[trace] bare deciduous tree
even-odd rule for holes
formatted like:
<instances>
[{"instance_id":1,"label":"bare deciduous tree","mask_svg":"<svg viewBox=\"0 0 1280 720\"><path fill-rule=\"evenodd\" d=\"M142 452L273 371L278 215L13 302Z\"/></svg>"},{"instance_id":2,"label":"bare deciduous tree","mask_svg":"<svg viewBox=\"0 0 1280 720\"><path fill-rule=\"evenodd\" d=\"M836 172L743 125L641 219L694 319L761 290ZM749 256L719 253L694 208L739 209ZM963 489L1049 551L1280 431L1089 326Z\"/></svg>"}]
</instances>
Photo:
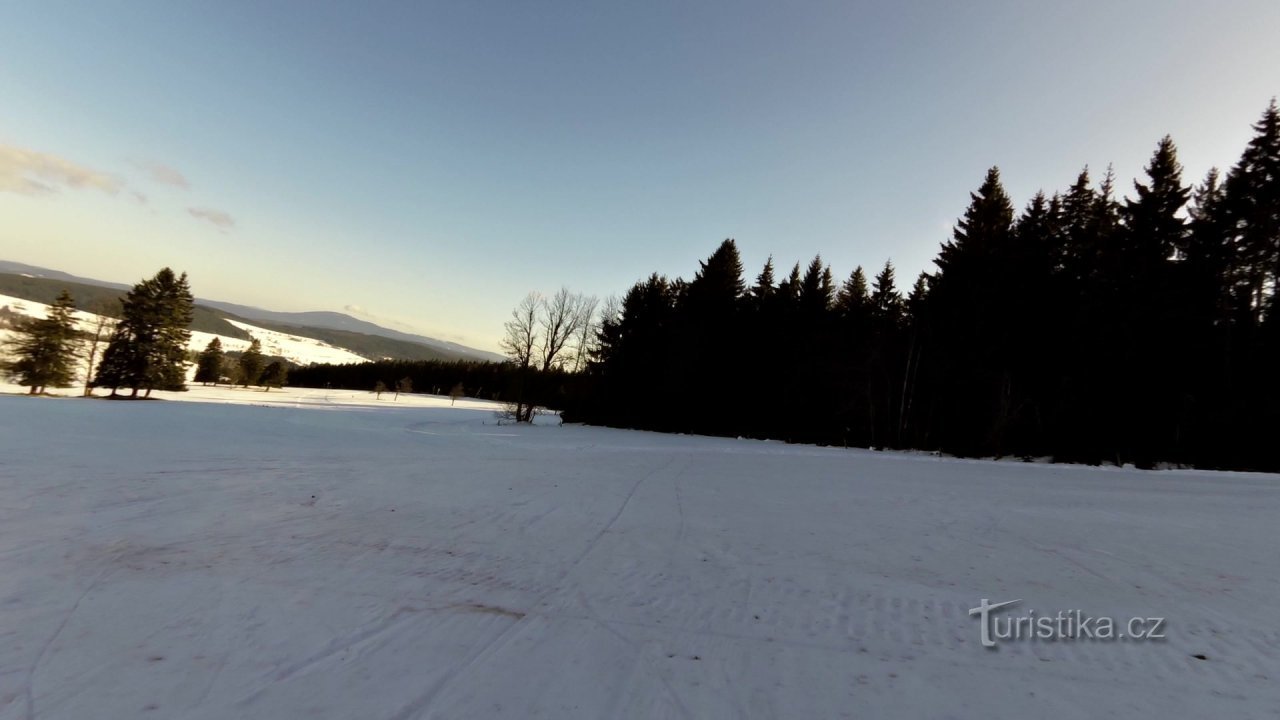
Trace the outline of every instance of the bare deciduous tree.
<instances>
[{"instance_id":1,"label":"bare deciduous tree","mask_svg":"<svg viewBox=\"0 0 1280 720\"><path fill-rule=\"evenodd\" d=\"M533 361L538 341L539 313L541 298L537 293L531 292L522 300L512 312L512 319L505 323L505 335L501 343L503 350L513 362L522 368L528 368Z\"/></svg>"},{"instance_id":2,"label":"bare deciduous tree","mask_svg":"<svg viewBox=\"0 0 1280 720\"><path fill-rule=\"evenodd\" d=\"M580 307L583 302L581 295L571 293L567 287L562 287L554 296L543 301L540 321L543 333L543 340L541 350L541 368L545 371L553 367L566 347L577 334L582 319Z\"/></svg>"},{"instance_id":3,"label":"bare deciduous tree","mask_svg":"<svg viewBox=\"0 0 1280 720\"><path fill-rule=\"evenodd\" d=\"M87 339L85 350L86 368L83 394L87 397L92 393L92 380L97 359L106 342L110 337L115 328L116 320L109 315L112 303L106 302L100 302L92 304L89 311L97 316L92 320L87 322L85 332Z\"/></svg>"},{"instance_id":4,"label":"bare deciduous tree","mask_svg":"<svg viewBox=\"0 0 1280 720\"><path fill-rule=\"evenodd\" d=\"M530 368L534 360L538 345L539 314L542 307L541 297L536 292L531 292L522 300L512 312L512 319L505 324L506 333L501 343L505 352L520 369L516 399L511 410L516 422L531 422L533 414L533 405L525 402L524 393Z\"/></svg>"},{"instance_id":5,"label":"bare deciduous tree","mask_svg":"<svg viewBox=\"0 0 1280 720\"><path fill-rule=\"evenodd\" d=\"M545 371L565 367L577 372L583 369L595 335L595 312L598 302L595 297L574 293L564 286L553 297L545 298L534 292L528 293L512 312L512 318L505 323L505 335L501 343L504 352L520 370L517 398L504 414L517 422L529 422L535 413L533 404L525 402L525 390L531 370Z\"/></svg>"},{"instance_id":6,"label":"bare deciduous tree","mask_svg":"<svg viewBox=\"0 0 1280 720\"><path fill-rule=\"evenodd\" d=\"M579 372L585 370L594 344L599 324L596 312L599 302L595 296L585 296L580 299L578 310L579 316L577 333L574 339L572 371Z\"/></svg>"}]
</instances>

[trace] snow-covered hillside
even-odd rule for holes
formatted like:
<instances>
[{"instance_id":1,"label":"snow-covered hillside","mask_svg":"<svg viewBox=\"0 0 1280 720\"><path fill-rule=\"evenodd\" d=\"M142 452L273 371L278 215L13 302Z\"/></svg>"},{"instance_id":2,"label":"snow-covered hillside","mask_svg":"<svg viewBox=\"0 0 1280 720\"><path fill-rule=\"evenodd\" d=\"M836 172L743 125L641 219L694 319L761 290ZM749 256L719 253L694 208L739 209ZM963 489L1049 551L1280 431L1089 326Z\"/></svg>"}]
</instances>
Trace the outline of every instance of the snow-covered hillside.
<instances>
[{"instance_id":1,"label":"snow-covered hillside","mask_svg":"<svg viewBox=\"0 0 1280 720\"><path fill-rule=\"evenodd\" d=\"M298 364L364 362L365 358L348 350L325 343L319 340L275 331L228 319L229 323L247 332L261 343L264 355L279 356ZM249 341L205 332L191 332L191 339L187 348L197 351L201 350L215 337L219 338L224 349L230 351L242 351L250 345ZM6 307L18 314L33 317L44 317L49 309L49 305L0 294L0 308ZM98 315L76 310L74 315L82 330L91 328Z\"/></svg>"},{"instance_id":2,"label":"snow-covered hillside","mask_svg":"<svg viewBox=\"0 0 1280 720\"><path fill-rule=\"evenodd\" d=\"M1260 474L1129 470L971 461L570 426L497 427L489 405L417 396L377 400L369 393L200 389L158 396L198 402L126 402L0 396L0 718L751 718L922 717L940 718L1275 717L1280 707L1280 634L1274 621L1280 576L1275 546L1280 477ZM984 650L974 609L983 598L1049 613L1077 609L1095 616L1166 618L1160 641L1012 641Z\"/></svg>"},{"instance_id":3,"label":"snow-covered hillside","mask_svg":"<svg viewBox=\"0 0 1280 720\"><path fill-rule=\"evenodd\" d=\"M228 319L227 322L247 332L254 338L260 341L264 355L283 357L298 364L321 363L340 363L363 362L367 360L351 351L328 344L316 339L269 330L238 321ZM250 342L223 336L219 336L224 349L239 351L246 349ZM213 338L211 334L193 332L190 347L201 350Z\"/></svg>"}]
</instances>

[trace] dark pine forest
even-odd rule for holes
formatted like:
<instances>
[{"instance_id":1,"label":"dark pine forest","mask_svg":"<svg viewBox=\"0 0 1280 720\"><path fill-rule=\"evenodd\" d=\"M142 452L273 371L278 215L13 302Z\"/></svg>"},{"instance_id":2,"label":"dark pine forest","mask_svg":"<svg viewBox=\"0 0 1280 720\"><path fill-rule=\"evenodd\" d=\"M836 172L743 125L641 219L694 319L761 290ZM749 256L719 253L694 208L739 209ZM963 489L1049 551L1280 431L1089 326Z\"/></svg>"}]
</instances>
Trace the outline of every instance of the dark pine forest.
<instances>
[{"instance_id":1,"label":"dark pine forest","mask_svg":"<svg viewBox=\"0 0 1280 720\"><path fill-rule=\"evenodd\" d=\"M617 313L601 319L588 367L580 373L533 374L540 402L563 408L565 420L624 427L864 447L940 450L961 455L1049 457L1059 461L1133 463L1142 467L1164 464L1280 470L1280 309L1275 295L1280 272L1280 112L1272 101L1239 160L1223 174L1214 169L1195 186L1184 179L1173 140L1160 140L1141 178L1120 190L1109 172L1096 179L1085 169L1068 188L1015 207L994 167L988 171L936 258L936 269L900 285L892 265L838 275L819 257L787 268L769 263L748 275L733 239L722 242L688 281L652 274L626 291ZM521 376L509 370L485 381L510 390ZM331 382L338 368L315 368L316 378L298 384Z\"/></svg>"}]
</instances>

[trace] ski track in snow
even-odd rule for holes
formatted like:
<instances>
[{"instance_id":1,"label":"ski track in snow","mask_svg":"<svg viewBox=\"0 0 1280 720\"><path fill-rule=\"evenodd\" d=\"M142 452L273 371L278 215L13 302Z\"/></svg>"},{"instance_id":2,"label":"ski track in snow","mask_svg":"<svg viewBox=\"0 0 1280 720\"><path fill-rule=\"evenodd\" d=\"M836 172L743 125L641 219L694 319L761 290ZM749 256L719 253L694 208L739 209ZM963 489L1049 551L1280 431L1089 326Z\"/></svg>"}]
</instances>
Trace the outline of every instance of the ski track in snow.
<instances>
[{"instance_id":1,"label":"ski track in snow","mask_svg":"<svg viewBox=\"0 0 1280 720\"><path fill-rule=\"evenodd\" d=\"M1274 717L1280 713L1280 631L1274 620L1280 573L1275 547L1280 481L1275 475L1025 465L569 426L497 426L488 402L322 390L255 391L198 387L162 402L127 403L0 396L0 720L46 718L576 718L1079 717ZM1151 642L1010 642L993 651L980 648L977 621L967 613L981 599L1019 599L1042 614L1078 608L1093 616L1167 616L1167 640Z\"/></svg>"}]
</instances>

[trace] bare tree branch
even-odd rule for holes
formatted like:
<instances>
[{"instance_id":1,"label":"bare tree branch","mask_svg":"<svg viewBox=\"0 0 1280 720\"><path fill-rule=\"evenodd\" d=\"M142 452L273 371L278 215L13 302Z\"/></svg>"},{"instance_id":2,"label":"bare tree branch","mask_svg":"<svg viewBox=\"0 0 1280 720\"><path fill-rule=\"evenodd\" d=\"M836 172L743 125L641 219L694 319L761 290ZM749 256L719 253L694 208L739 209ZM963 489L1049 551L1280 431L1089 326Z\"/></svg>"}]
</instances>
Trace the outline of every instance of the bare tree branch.
<instances>
[{"instance_id":1,"label":"bare tree branch","mask_svg":"<svg viewBox=\"0 0 1280 720\"><path fill-rule=\"evenodd\" d=\"M512 310L512 319L504 323L506 334L501 343L504 352L521 368L528 368L533 361L538 339L538 324L539 310L542 304L541 298L537 292L531 292Z\"/></svg>"},{"instance_id":2,"label":"bare tree branch","mask_svg":"<svg viewBox=\"0 0 1280 720\"><path fill-rule=\"evenodd\" d=\"M542 358L542 370L548 370L554 366L557 360L572 338L576 337L579 325L582 321L580 306L584 301L581 295L571 293L567 287L562 287L553 297L544 301L541 322L543 333Z\"/></svg>"},{"instance_id":3,"label":"bare tree branch","mask_svg":"<svg viewBox=\"0 0 1280 720\"><path fill-rule=\"evenodd\" d=\"M592 349L594 345L599 323L595 313L600 301L594 296L581 297L578 307L578 328L573 350L574 352L573 371L578 372L585 370Z\"/></svg>"}]
</instances>

